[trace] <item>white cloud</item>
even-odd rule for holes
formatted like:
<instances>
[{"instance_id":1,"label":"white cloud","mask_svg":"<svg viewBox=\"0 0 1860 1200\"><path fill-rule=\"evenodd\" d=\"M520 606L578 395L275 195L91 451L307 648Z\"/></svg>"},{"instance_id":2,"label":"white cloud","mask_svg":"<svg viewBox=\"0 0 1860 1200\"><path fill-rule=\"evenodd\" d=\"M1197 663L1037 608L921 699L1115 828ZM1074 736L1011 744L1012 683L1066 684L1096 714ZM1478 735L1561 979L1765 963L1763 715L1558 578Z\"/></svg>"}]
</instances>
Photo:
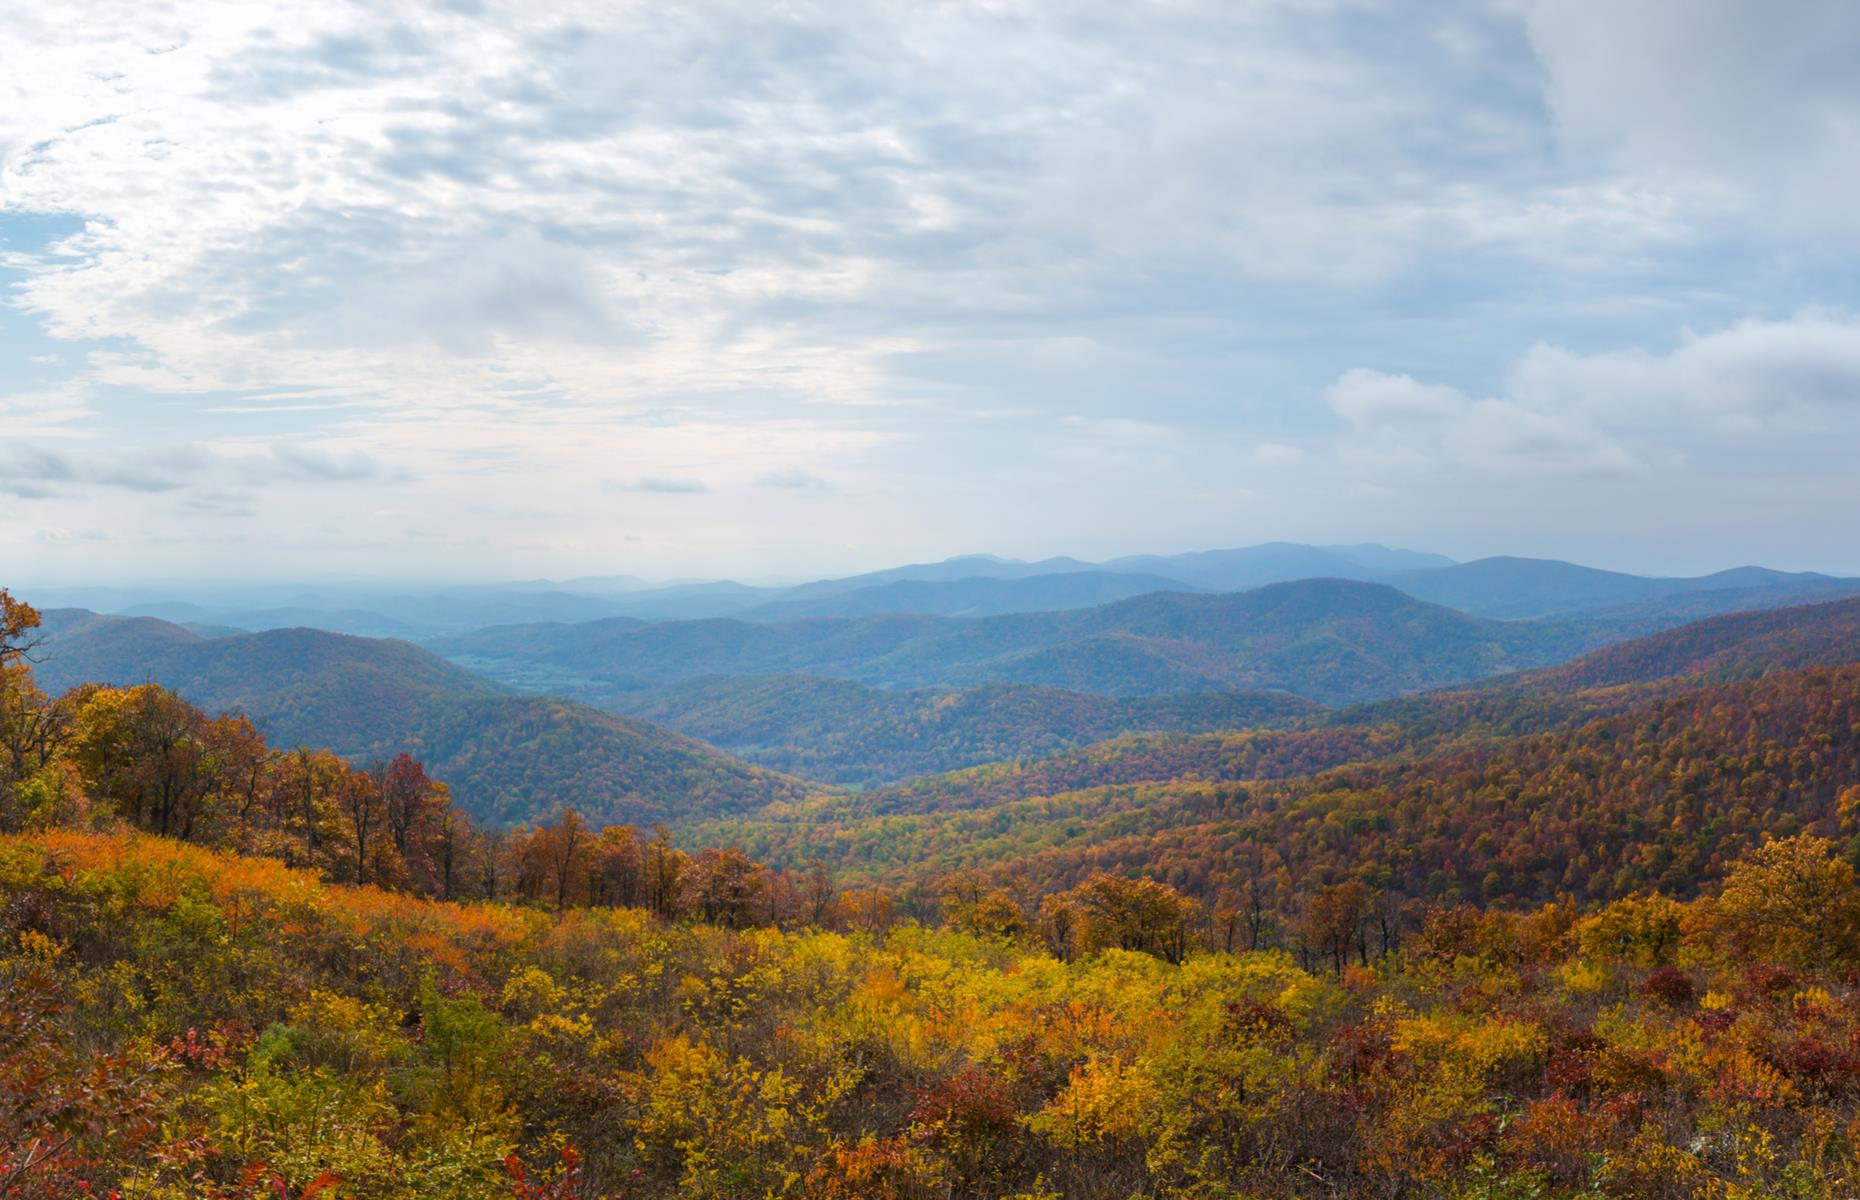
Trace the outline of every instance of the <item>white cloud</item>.
<instances>
[{"instance_id":1,"label":"white cloud","mask_svg":"<svg viewBox=\"0 0 1860 1200\"><path fill-rule=\"evenodd\" d=\"M406 475L362 452L293 443L279 443L268 446L233 443L214 445L182 444L127 450L90 451L80 454L24 442L0 448L0 488L28 498L43 498L100 488L146 493L164 493L198 489L197 495L226 495L213 489L232 483L254 486L273 484L353 484L364 481L405 481Z\"/></svg>"},{"instance_id":2,"label":"white cloud","mask_svg":"<svg viewBox=\"0 0 1860 1200\"><path fill-rule=\"evenodd\" d=\"M1406 375L1390 375L1363 369L1347 371L1325 394L1328 404L1362 439L1352 452L1367 460L1385 465L1447 465L1480 473L1578 473L1629 470L1641 465L1634 455L1605 434L1571 416L1534 411L1508 399L1470 397L1453 388L1423 384Z\"/></svg>"},{"instance_id":3,"label":"white cloud","mask_svg":"<svg viewBox=\"0 0 1860 1200\"><path fill-rule=\"evenodd\" d=\"M696 479L647 476L628 483L617 485L620 490L671 495L707 494L711 490L703 481Z\"/></svg>"},{"instance_id":4,"label":"white cloud","mask_svg":"<svg viewBox=\"0 0 1860 1200\"><path fill-rule=\"evenodd\" d=\"M1860 429L1860 321L1811 312L1786 321L1747 321L1706 334L1690 334L1664 353L1639 348L1588 354L1540 343L1523 354L1509 370L1504 395L1477 399L1451 387L1361 368L1348 371L1325 392L1328 405L1360 438L1355 450L1366 459L1440 463L1485 470L1530 469L1551 472L1634 469L1682 454L1689 445L1750 448L1796 435L1853 434Z\"/></svg>"},{"instance_id":5,"label":"white cloud","mask_svg":"<svg viewBox=\"0 0 1860 1200\"><path fill-rule=\"evenodd\" d=\"M1750 320L1704 335L1689 334L1671 351L1661 354L1638 349L1583 355L1540 343L1525 354L1510 373L1510 392L1539 410L1589 413L1594 418L1624 425L1705 425L1736 433L1778 428L1823 429L1860 420L1860 321L1813 313L1782 321Z\"/></svg>"}]
</instances>

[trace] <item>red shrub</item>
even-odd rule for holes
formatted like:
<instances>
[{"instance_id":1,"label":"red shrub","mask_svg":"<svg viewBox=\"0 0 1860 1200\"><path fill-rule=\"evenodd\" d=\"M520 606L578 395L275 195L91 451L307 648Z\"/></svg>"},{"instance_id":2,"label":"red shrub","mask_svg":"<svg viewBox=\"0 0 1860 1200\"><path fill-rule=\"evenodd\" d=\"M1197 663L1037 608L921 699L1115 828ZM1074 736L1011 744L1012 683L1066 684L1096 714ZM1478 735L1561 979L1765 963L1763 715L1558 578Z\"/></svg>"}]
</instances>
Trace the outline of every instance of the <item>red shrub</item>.
<instances>
[{"instance_id":1,"label":"red shrub","mask_svg":"<svg viewBox=\"0 0 1860 1200\"><path fill-rule=\"evenodd\" d=\"M1639 988L1639 994L1644 998L1658 1002L1673 1008L1690 1008L1697 1000L1697 990L1692 980L1683 972L1671 965L1653 971Z\"/></svg>"},{"instance_id":2,"label":"red shrub","mask_svg":"<svg viewBox=\"0 0 1860 1200\"><path fill-rule=\"evenodd\" d=\"M935 1137L969 1143L989 1140L1015 1132L1018 1110L1004 1084L994 1075L978 1067L971 1066L933 1087L917 1092L917 1105L911 1115L912 1122Z\"/></svg>"}]
</instances>

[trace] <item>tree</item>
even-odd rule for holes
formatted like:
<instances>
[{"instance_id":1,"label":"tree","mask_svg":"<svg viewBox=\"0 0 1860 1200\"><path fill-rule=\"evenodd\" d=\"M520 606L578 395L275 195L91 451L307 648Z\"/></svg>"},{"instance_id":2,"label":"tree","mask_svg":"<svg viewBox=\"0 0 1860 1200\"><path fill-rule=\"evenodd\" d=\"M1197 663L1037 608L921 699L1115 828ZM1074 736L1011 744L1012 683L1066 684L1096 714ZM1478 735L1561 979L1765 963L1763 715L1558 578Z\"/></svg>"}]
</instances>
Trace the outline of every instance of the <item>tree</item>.
<instances>
[{"instance_id":1,"label":"tree","mask_svg":"<svg viewBox=\"0 0 1860 1200\"><path fill-rule=\"evenodd\" d=\"M360 884L374 882L388 883L394 881L390 855L391 842L387 832L387 819L379 772L348 771L344 774L338 792L340 807L345 818L353 857L353 880Z\"/></svg>"},{"instance_id":2,"label":"tree","mask_svg":"<svg viewBox=\"0 0 1860 1200\"><path fill-rule=\"evenodd\" d=\"M1735 865L1719 898L1719 911L1732 933L1753 954L1807 966L1852 960L1860 950L1860 895L1856 895L1854 866L1836 855L1831 841L1802 833L1792 838L1768 840Z\"/></svg>"},{"instance_id":3,"label":"tree","mask_svg":"<svg viewBox=\"0 0 1860 1200\"><path fill-rule=\"evenodd\" d=\"M1172 887L1148 878L1128 878L1100 871L1067 895L1085 916L1085 941L1091 950L1113 947L1150 953L1178 964L1187 953L1190 926L1198 910L1193 901Z\"/></svg>"},{"instance_id":4,"label":"tree","mask_svg":"<svg viewBox=\"0 0 1860 1200\"><path fill-rule=\"evenodd\" d=\"M768 882L762 868L738 848L706 849L695 860L692 871L695 896L706 921L737 928L753 924L760 917L768 892Z\"/></svg>"},{"instance_id":5,"label":"tree","mask_svg":"<svg viewBox=\"0 0 1860 1200\"><path fill-rule=\"evenodd\" d=\"M633 906L640 902L644 883L644 862L637 835L631 827L620 825L603 828L592 851L589 903L596 905L617 906Z\"/></svg>"},{"instance_id":6,"label":"tree","mask_svg":"<svg viewBox=\"0 0 1860 1200\"><path fill-rule=\"evenodd\" d=\"M450 807L448 789L428 777L421 763L403 752L379 771L378 780L386 823L395 848L416 890L429 894L436 891L433 845L439 814Z\"/></svg>"},{"instance_id":7,"label":"tree","mask_svg":"<svg viewBox=\"0 0 1860 1200\"><path fill-rule=\"evenodd\" d=\"M571 894L585 895L593 842L586 823L577 811L572 808L561 810L554 821L538 827L518 846L520 892L531 900L551 896L558 910L566 910Z\"/></svg>"},{"instance_id":8,"label":"tree","mask_svg":"<svg viewBox=\"0 0 1860 1200\"><path fill-rule=\"evenodd\" d=\"M1048 895L1042 899L1038 929L1049 951L1062 961L1071 962L1077 953L1087 919L1079 906L1069 895Z\"/></svg>"},{"instance_id":9,"label":"tree","mask_svg":"<svg viewBox=\"0 0 1860 1200\"><path fill-rule=\"evenodd\" d=\"M649 905L653 911L663 916L674 915L680 906L681 895L689 865L689 857L672 845L669 832L663 825L655 827L655 839L648 845L645 857L646 890Z\"/></svg>"},{"instance_id":10,"label":"tree","mask_svg":"<svg viewBox=\"0 0 1860 1200\"><path fill-rule=\"evenodd\" d=\"M300 748L289 757L277 787L277 795L287 835L294 845L290 859L297 864L318 867L330 866L330 848L340 836L337 797L351 769L347 763L327 750L314 751Z\"/></svg>"},{"instance_id":11,"label":"tree","mask_svg":"<svg viewBox=\"0 0 1860 1200\"><path fill-rule=\"evenodd\" d=\"M204 715L173 693L152 683L124 690L100 689L90 696L81 713L77 759L86 790L94 797L109 802L116 813L151 832L186 839L207 825L219 783L222 761L213 742L214 728Z\"/></svg>"},{"instance_id":12,"label":"tree","mask_svg":"<svg viewBox=\"0 0 1860 1200\"><path fill-rule=\"evenodd\" d=\"M1322 887L1311 896L1307 903L1300 931L1308 944L1331 959L1334 970L1340 973L1353 946L1358 948L1360 958L1366 961L1366 949L1361 944L1361 936L1369 909L1370 895L1366 886L1358 880Z\"/></svg>"},{"instance_id":13,"label":"tree","mask_svg":"<svg viewBox=\"0 0 1860 1200\"><path fill-rule=\"evenodd\" d=\"M896 902L891 892L881 888L848 890L838 897L836 904L851 929L872 935L882 935L890 928L895 918Z\"/></svg>"},{"instance_id":14,"label":"tree","mask_svg":"<svg viewBox=\"0 0 1860 1200\"><path fill-rule=\"evenodd\" d=\"M801 896L807 923L817 928L828 929L836 926L836 895L830 870L822 860L816 858L811 864L801 890Z\"/></svg>"},{"instance_id":15,"label":"tree","mask_svg":"<svg viewBox=\"0 0 1860 1200\"><path fill-rule=\"evenodd\" d=\"M5 589L0 589L0 666L4 666L19 658L26 658L37 643L31 632L41 625L41 615L32 606L16 599Z\"/></svg>"},{"instance_id":16,"label":"tree","mask_svg":"<svg viewBox=\"0 0 1860 1200\"><path fill-rule=\"evenodd\" d=\"M17 830L42 807L58 780L44 777L54 768L76 731L75 706L68 698L51 699L38 689L30 669L23 661L0 665L0 830Z\"/></svg>"}]
</instances>

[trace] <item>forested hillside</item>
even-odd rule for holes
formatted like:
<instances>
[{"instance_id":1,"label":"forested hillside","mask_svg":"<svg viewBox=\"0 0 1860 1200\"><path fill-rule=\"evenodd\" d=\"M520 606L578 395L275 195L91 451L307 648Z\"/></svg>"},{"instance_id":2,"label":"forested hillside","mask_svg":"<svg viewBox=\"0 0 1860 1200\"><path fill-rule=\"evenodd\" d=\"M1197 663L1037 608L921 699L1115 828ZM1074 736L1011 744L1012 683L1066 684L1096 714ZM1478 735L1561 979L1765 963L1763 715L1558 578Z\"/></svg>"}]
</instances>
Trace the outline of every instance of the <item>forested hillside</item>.
<instances>
[{"instance_id":1,"label":"forested hillside","mask_svg":"<svg viewBox=\"0 0 1860 1200\"><path fill-rule=\"evenodd\" d=\"M633 715L698 738L777 770L834 783L865 784L1050 753L1134 731L1206 731L1270 725L1318 711L1316 703L1281 693L1228 692L1121 698L1026 685L985 685L963 690L886 690L850 681L801 676L745 676L708 679L612 698L613 705Z\"/></svg>"},{"instance_id":2,"label":"forested hillside","mask_svg":"<svg viewBox=\"0 0 1860 1200\"><path fill-rule=\"evenodd\" d=\"M1830 666L1860 661L1860 598L1792 608L1734 614L1700 621L1660 634L1600 650L1564 666L1537 671L1520 682L1542 688L1600 687L1680 676L1704 675L1716 678L1736 678L1810 666Z\"/></svg>"},{"instance_id":3,"label":"forested hillside","mask_svg":"<svg viewBox=\"0 0 1860 1200\"><path fill-rule=\"evenodd\" d=\"M455 799L480 821L509 825L536 820L567 804L608 821L673 821L752 808L803 794L802 784L656 726L562 700L514 695L407 642L358 638L300 629L206 639L150 618L121 619L65 610L52 613L35 654L38 678L54 693L84 683L137 684L156 681L210 711L241 713L276 744L326 747L362 765L406 751L418 755L452 784Z\"/></svg>"},{"instance_id":4,"label":"forested hillside","mask_svg":"<svg viewBox=\"0 0 1860 1200\"><path fill-rule=\"evenodd\" d=\"M1860 664L1772 672L1728 683L1681 675L1634 687L1551 695L1521 687L1421 698L1322 717L1320 728L1217 739L1129 738L1024 766L987 768L703 828L700 838L733 842L777 863L823 859L893 885L943 871L973 867L1038 890L1070 884L1099 869L1148 874L1201 895L1271 893L1281 898L1358 877L1397 897L1515 902L1612 899L1653 887L1681 896L1707 884L1765 836L1808 831L1860 840ZM1845 608L1798 613L1794 638L1807 656L1841 658ZM1657 639L1626 657L1656 657L1666 641Z\"/></svg>"}]
</instances>

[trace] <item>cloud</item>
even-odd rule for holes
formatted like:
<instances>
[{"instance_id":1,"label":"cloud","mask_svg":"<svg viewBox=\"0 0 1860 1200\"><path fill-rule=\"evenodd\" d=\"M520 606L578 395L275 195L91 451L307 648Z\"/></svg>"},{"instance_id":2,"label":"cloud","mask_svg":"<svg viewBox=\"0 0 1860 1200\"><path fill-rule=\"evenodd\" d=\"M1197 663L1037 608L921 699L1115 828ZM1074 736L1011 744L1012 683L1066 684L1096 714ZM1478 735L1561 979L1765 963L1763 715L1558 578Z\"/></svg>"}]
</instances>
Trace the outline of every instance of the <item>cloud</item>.
<instances>
[{"instance_id":1,"label":"cloud","mask_svg":"<svg viewBox=\"0 0 1860 1200\"><path fill-rule=\"evenodd\" d=\"M646 476L628 483L614 485L620 490L673 495L706 494L710 488L701 480L693 479Z\"/></svg>"},{"instance_id":2,"label":"cloud","mask_svg":"<svg viewBox=\"0 0 1860 1200\"><path fill-rule=\"evenodd\" d=\"M1362 438L1359 454L1396 465L1402 462L1442 464L1483 473L1579 473L1633 469L1641 465L1635 456L1604 433L1567 416L1533 411L1505 398L1475 399L1449 387L1421 383L1408 376L1357 369L1346 372L1325 394L1330 407Z\"/></svg>"},{"instance_id":3,"label":"cloud","mask_svg":"<svg viewBox=\"0 0 1860 1200\"><path fill-rule=\"evenodd\" d=\"M1361 451L1381 450L1387 458L1445 462L1477 469L1527 469L1551 472L1612 471L1642 468L1655 458L1681 453L1691 443L1720 444L1727 436L1747 450L1790 436L1860 432L1860 320L1809 312L1786 321L1747 320L1710 333L1689 333L1664 353L1640 348L1585 354L1543 343L1531 347L1508 369L1503 395L1476 399L1453 387L1421 382L1407 375L1356 368L1345 373L1324 394L1329 407L1362 439Z\"/></svg>"},{"instance_id":4,"label":"cloud","mask_svg":"<svg viewBox=\"0 0 1860 1200\"><path fill-rule=\"evenodd\" d=\"M85 483L145 493L176 491L198 477L210 458L196 446L179 446L92 458L78 458L63 452L27 444L8 448L0 459L0 484L18 495L40 497L55 494L61 485Z\"/></svg>"},{"instance_id":5,"label":"cloud","mask_svg":"<svg viewBox=\"0 0 1860 1200\"><path fill-rule=\"evenodd\" d=\"M1751 432L1779 425L1813 430L1860 418L1860 320L1810 313L1785 321L1747 320L1710 334L1687 334L1675 348L1664 354L1632 349L1584 355L1541 343L1526 353L1510 373L1509 390L1537 409L1588 413L1621 424L1704 424L1729 432Z\"/></svg>"},{"instance_id":6,"label":"cloud","mask_svg":"<svg viewBox=\"0 0 1860 1200\"><path fill-rule=\"evenodd\" d=\"M0 448L0 484L14 488L51 483L69 482L77 478L77 471L68 456L59 452L31 445L14 445ZM35 488L33 494L42 494Z\"/></svg>"},{"instance_id":7,"label":"cloud","mask_svg":"<svg viewBox=\"0 0 1860 1200\"><path fill-rule=\"evenodd\" d=\"M213 490L234 481L247 487L280 482L313 484L403 480L406 473L383 465L365 453L328 451L311 445L280 443L259 454L243 446L215 447L192 444L80 455L27 443L0 449L0 488L26 498L46 498L90 486L152 494L200 489L196 498L207 497L209 510L233 493ZM250 494L238 492L242 504Z\"/></svg>"},{"instance_id":8,"label":"cloud","mask_svg":"<svg viewBox=\"0 0 1860 1200\"><path fill-rule=\"evenodd\" d=\"M207 452L196 446L177 446L166 448L133 452L94 464L88 471L89 478L95 482L136 492L165 492L178 490L200 480L213 461Z\"/></svg>"},{"instance_id":9,"label":"cloud","mask_svg":"<svg viewBox=\"0 0 1860 1200\"><path fill-rule=\"evenodd\" d=\"M367 480L405 480L405 472L389 469L370 456L359 451L338 452L292 443L280 443L272 447L270 460L263 465L250 468L255 475L312 482L351 482Z\"/></svg>"},{"instance_id":10,"label":"cloud","mask_svg":"<svg viewBox=\"0 0 1860 1200\"><path fill-rule=\"evenodd\" d=\"M256 516L258 512L255 495L251 492L237 489L217 489L199 491L189 495L181 503L187 511L217 518L243 518Z\"/></svg>"},{"instance_id":11,"label":"cloud","mask_svg":"<svg viewBox=\"0 0 1860 1200\"><path fill-rule=\"evenodd\" d=\"M1794 0L1785 11L1749 0L1654 0L1625 4L1608 0L1530 0L1522 6L1532 46L1543 66L1546 96L1567 154L1606 163L1646 179L1659 171L1691 176L1732 189L1763 213L1778 234L1790 226L1852 238L1860 233L1860 207L1853 202L1860 183L1860 72L1860 9L1845 0Z\"/></svg>"}]
</instances>

